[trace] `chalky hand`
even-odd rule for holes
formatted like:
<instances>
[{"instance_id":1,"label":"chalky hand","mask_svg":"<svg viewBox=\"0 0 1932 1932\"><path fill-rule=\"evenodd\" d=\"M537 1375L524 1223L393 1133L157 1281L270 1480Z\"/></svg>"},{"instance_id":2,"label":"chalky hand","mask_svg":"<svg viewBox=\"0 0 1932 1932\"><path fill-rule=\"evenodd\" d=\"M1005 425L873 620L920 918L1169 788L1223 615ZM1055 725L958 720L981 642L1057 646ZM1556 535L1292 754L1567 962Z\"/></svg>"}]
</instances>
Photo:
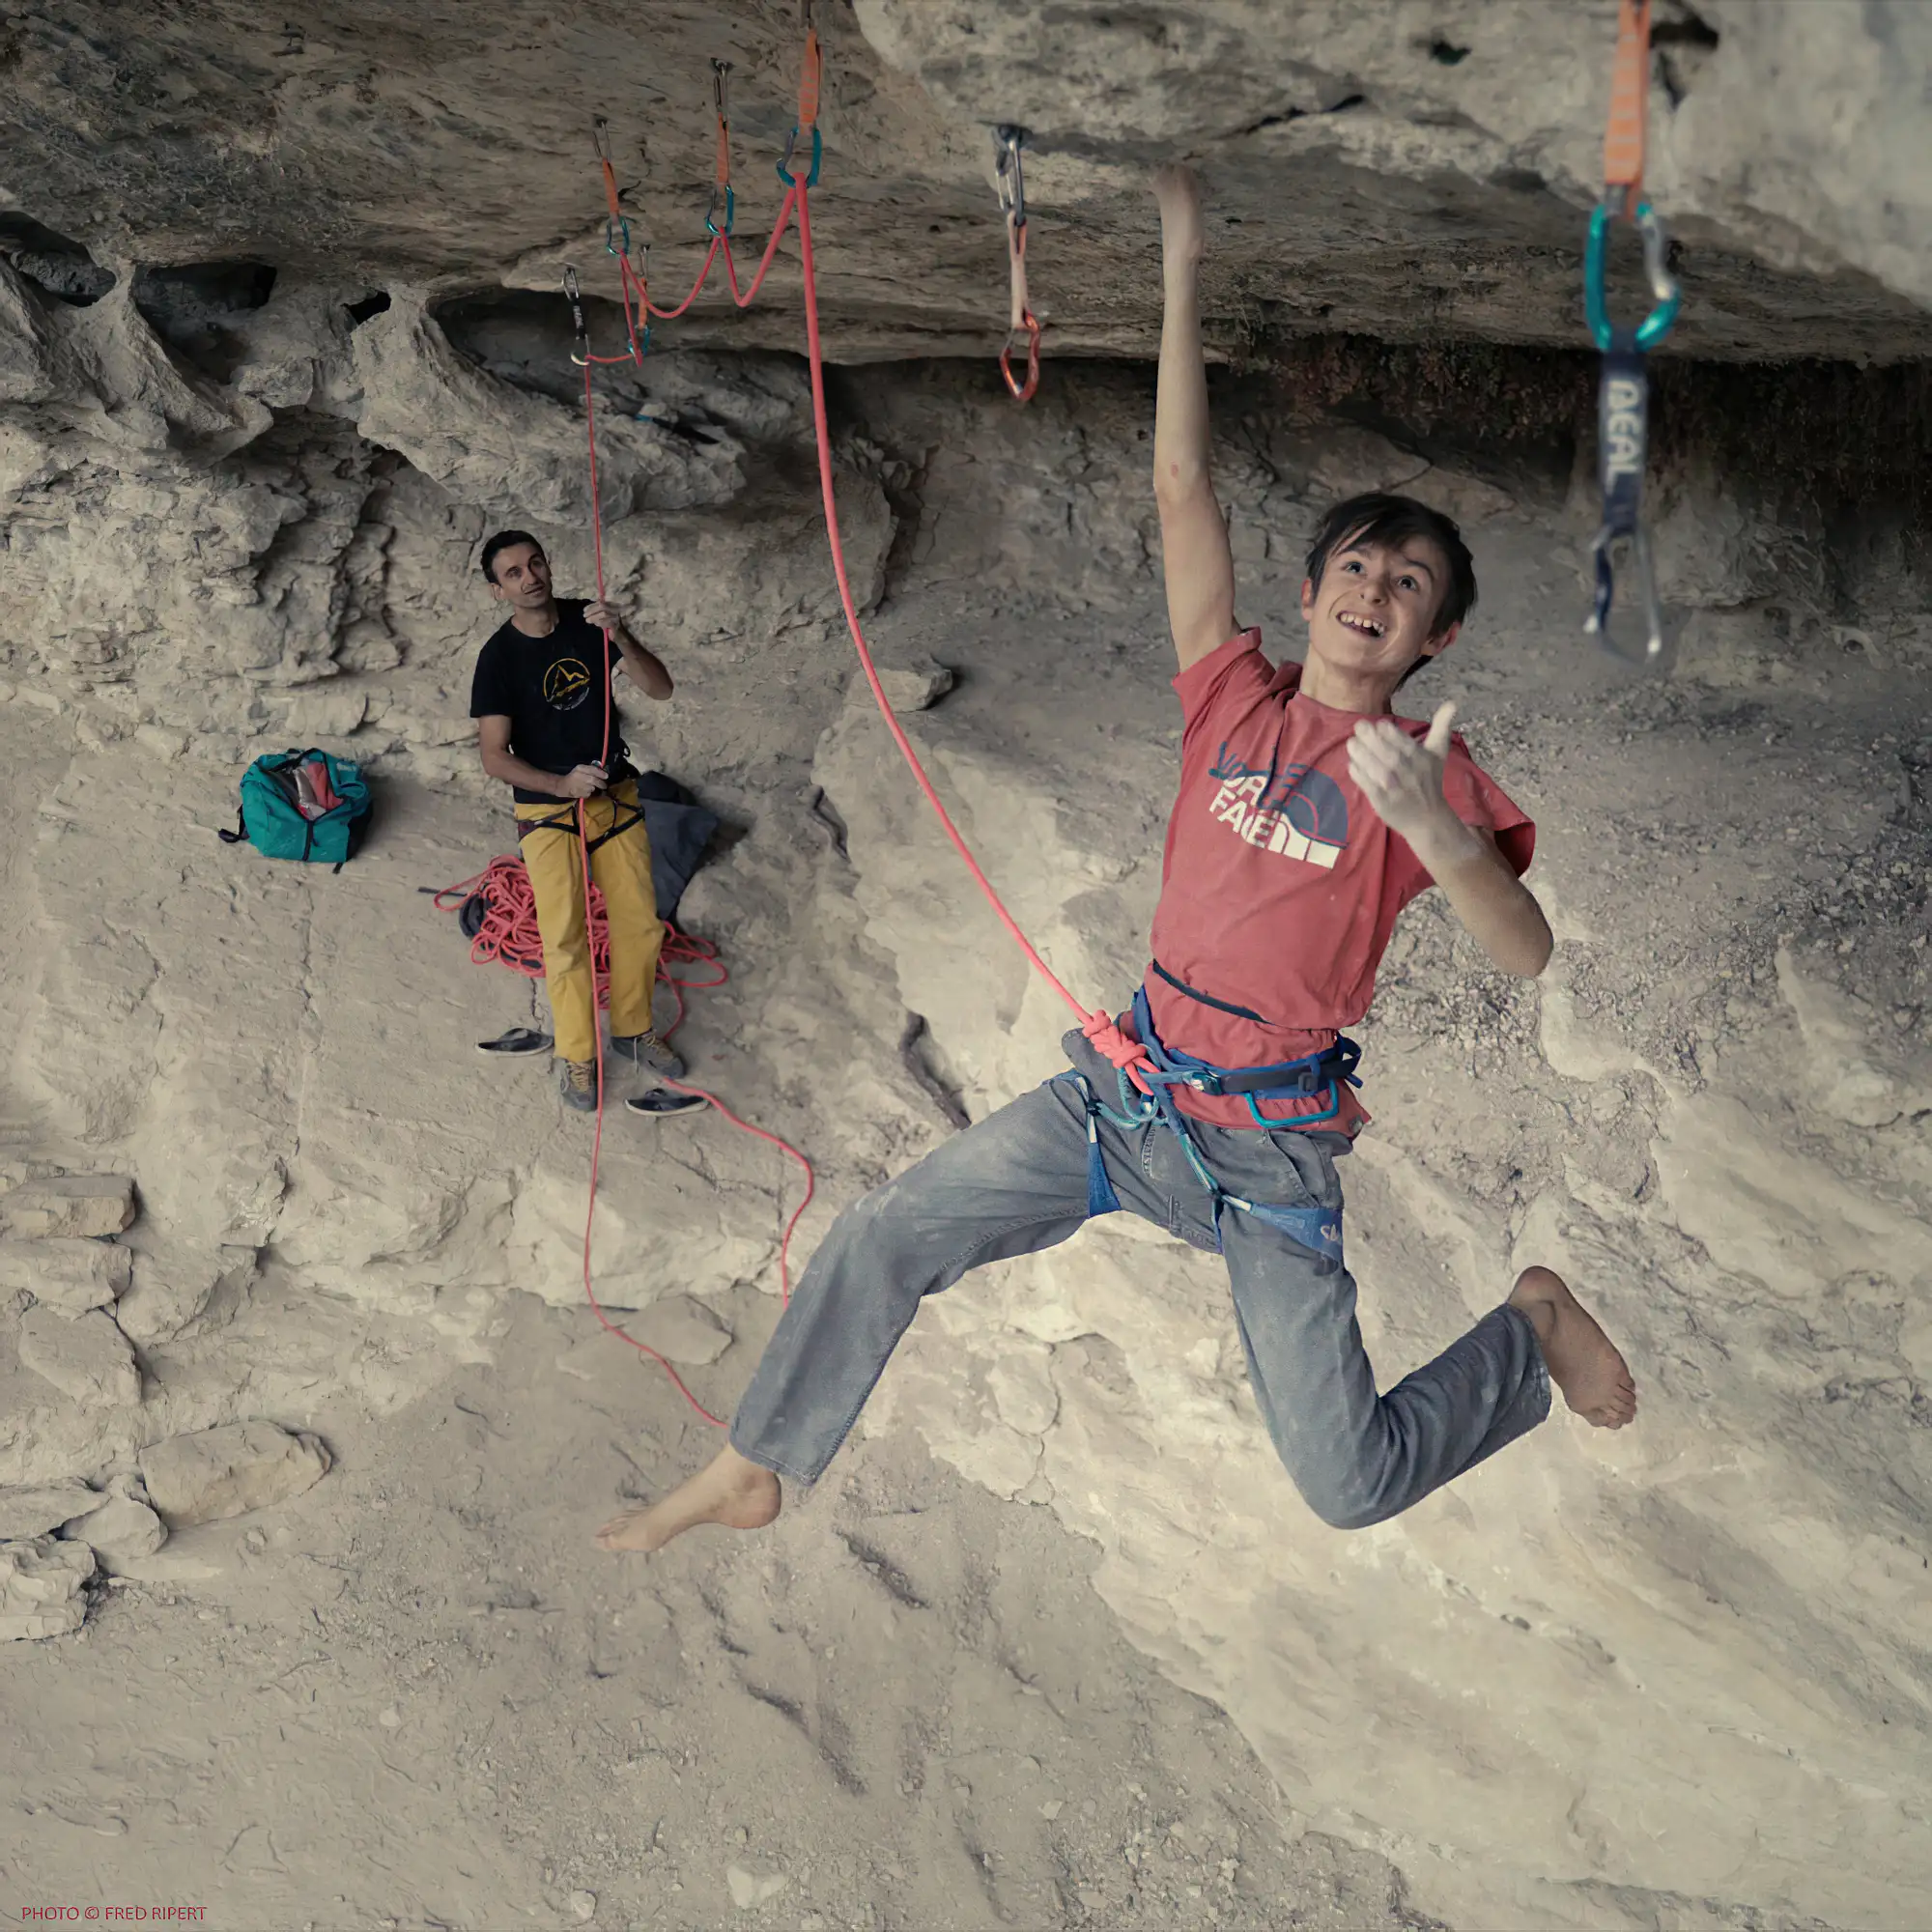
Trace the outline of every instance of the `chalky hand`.
<instances>
[{"instance_id":1,"label":"chalky hand","mask_svg":"<svg viewBox=\"0 0 1932 1932\"><path fill-rule=\"evenodd\" d=\"M1451 817L1443 793L1443 775L1456 705L1447 702L1435 712L1425 739L1420 744L1391 722L1379 719L1358 722L1349 745L1350 775L1387 827L1413 843L1441 829L1445 817Z\"/></svg>"}]
</instances>

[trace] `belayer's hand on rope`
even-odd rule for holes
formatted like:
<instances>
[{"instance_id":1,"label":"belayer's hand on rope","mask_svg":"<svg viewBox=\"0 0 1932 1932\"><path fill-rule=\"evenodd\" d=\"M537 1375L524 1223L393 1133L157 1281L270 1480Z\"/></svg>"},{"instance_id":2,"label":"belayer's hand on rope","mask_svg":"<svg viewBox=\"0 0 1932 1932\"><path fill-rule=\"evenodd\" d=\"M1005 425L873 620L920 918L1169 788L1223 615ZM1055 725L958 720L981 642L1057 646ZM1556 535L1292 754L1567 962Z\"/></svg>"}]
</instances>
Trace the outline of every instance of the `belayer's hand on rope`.
<instances>
[{"instance_id":1,"label":"belayer's hand on rope","mask_svg":"<svg viewBox=\"0 0 1932 1932\"><path fill-rule=\"evenodd\" d=\"M1649 0L1620 0L1619 30L1605 147L1605 194L1591 217L1584 261L1585 318L1602 355L1599 411L1599 474L1604 513L1592 546L1597 582L1593 608L1583 629L1608 644L1608 621L1614 595L1613 551L1626 542L1635 554L1646 621L1646 655L1654 660L1662 650L1662 618L1647 534L1640 520L1641 491L1647 461L1648 397L1646 353L1662 341L1676 319L1682 295L1668 269L1668 238L1662 219L1642 194L1649 57ZM1641 238L1645 270L1656 306L1634 329L1613 325L1607 310L1605 280L1610 224L1619 217L1632 222Z\"/></svg>"},{"instance_id":2,"label":"belayer's hand on rope","mask_svg":"<svg viewBox=\"0 0 1932 1932\"><path fill-rule=\"evenodd\" d=\"M609 773L605 765L597 761L578 765L569 773L556 780L558 796L573 800L580 800L594 796L605 790L609 782Z\"/></svg>"}]
</instances>

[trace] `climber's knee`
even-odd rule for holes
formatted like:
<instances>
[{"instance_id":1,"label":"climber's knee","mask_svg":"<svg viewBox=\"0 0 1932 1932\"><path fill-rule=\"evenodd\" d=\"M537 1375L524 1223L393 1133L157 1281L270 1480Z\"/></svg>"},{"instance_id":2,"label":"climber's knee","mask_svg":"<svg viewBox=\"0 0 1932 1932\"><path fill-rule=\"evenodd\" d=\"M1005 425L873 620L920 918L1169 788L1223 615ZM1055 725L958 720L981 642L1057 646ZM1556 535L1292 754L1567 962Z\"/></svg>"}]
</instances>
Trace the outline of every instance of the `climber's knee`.
<instances>
[{"instance_id":1,"label":"climber's knee","mask_svg":"<svg viewBox=\"0 0 1932 1932\"><path fill-rule=\"evenodd\" d=\"M1345 1501L1340 1498L1323 1493L1312 1494L1304 1488L1301 1493L1315 1514L1329 1527L1340 1530L1358 1530L1367 1528L1386 1520L1395 1512L1376 1506Z\"/></svg>"},{"instance_id":2,"label":"climber's knee","mask_svg":"<svg viewBox=\"0 0 1932 1932\"><path fill-rule=\"evenodd\" d=\"M1289 1446L1277 1439L1275 1446L1285 1467L1307 1506L1326 1526L1343 1531L1366 1529L1398 1514L1402 1505L1388 1501L1385 1486L1373 1483L1351 1463L1326 1458L1320 1460L1292 1456Z\"/></svg>"}]
</instances>

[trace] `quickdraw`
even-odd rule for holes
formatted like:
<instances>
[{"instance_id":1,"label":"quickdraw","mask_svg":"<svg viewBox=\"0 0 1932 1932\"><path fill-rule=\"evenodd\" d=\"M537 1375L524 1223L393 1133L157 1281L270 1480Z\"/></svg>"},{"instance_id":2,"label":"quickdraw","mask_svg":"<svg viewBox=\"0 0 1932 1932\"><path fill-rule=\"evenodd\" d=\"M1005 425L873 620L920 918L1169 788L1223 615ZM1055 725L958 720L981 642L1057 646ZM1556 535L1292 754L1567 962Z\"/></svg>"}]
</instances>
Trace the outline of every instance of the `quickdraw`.
<instances>
[{"instance_id":1,"label":"quickdraw","mask_svg":"<svg viewBox=\"0 0 1932 1932\"><path fill-rule=\"evenodd\" d=\"M820 42L814 24L812 0L801 0L801 15L806 37L796 119L776 170L779 180L789 189L798 186L790 168L799 140L809 133L810 141L810 166L802 185L809 188L818 184L822 154L822 137L816 123L819 104L822 69Z\"/></svg>"},{"instance_id":2,"label":"quickdraw","mask_svg":"<svg viewBox=\"0 0 1932 1932\"><path fill-rule=\"evenodd\" d=\"M1637 566L1646 624L1646 657L1653 660L1662 651L1662 619L1647 531L1641 522L1641 492L1647 458L1649 389L1645 355L1666 337L1678 315L1682 291L1668 270L1668 237L1662 218L1642 194L1649 57L1649 0L1620 0L1619 33L1605 147L1605 194L1591 216L1584 261L1584 302L1587 325L1601 354L1598 468L1604 514L1592 545L1596 581L1594 606L1583 629L1612 649L1607 626L1615 591L1613 554L1619 544L1629 544ZM1610 223L1619 217L1632 222L1641 238L1646 274L1656 305L1634 329L1614 325L1608 313L1605 281Z\"/></svg>"},{"instance_id":3,"label":"quickdraw","mask_svg":"<svg viewBox=\"0 0 1932 1932\"><path fill-rule=\"evenodd\" d=\"M598 116L593 122L593 146L599 161L608 209L605 236L606 251L619 263L619 276L630 346L629 358L594 358L599 360L629 359L640 365L649 348L648 297L648 242L640 244L640 259L633 260L633 242L629 220L621 205L621 192L616 180L608 120ZM639 320L642 320L642 337L639 333Z\"/></svg>"},{"instance_id":4,"label":"quickdraw","mask_svg":"<svg viewBox=\"0 0 1932 1932\"><path fill-rule=\"evenodd\" d=\"M1026 267L1027 220L1022 154L1027 135L1023 128L1005 124L994 130L996 156L996 194L1005 218L1009 269L1009 313L1008 333L1000 353L999 367L1009 393L1022 405L1037 391L1039 369L1040 326L1029 303ZM1015 377L1009 357L1020 335L1025 334L1027 355L1025 379Z\"/></svg>"},{"instance_id":5,"label":"quickdraw","mask_svg":"<svg viewBox=\"0 0 1932 1932\"><path fill-rule=\"evenodd\" d=\"M732 232L735 210L735 197L730 179L728 84L731 63L714 58L711 62L713 76L713 94L717 137L714 183L705 219L706 230L716 240L727 239ZM723 225L717 220L722 203Z\"/></svg>"},{"instance_id":6,"label":"quickdraw","mask_svg":"<svg viewBox=\"0 0 1932 1932\"><path fill-rule=\"evenodd\" d=\"M588 369L591 359L588 347L587 328L582 303L582 294L576 268L567 265L562 272L561 287L571 308L574 341L571 361L576 366Z\"/></svg>"}]
</instances>

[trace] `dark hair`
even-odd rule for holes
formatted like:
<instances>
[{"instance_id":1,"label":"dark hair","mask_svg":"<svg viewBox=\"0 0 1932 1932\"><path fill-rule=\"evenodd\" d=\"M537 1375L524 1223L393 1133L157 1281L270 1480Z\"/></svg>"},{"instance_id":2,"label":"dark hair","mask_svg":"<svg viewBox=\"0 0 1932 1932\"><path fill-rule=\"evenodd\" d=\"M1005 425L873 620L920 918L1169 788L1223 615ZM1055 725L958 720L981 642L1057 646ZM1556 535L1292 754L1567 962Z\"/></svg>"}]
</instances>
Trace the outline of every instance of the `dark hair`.
<instances>
[{"instance_id":1,"label":"dark hair","mask_svg":"<svg viewBox=\"0 0 1932 1932\"><path fill-rule=\"evenodd\" d=\"M524 544L531 545L540 554L544 554L543 548L537 538L521 529L510 528L497 531L485 542L481 554L480 564L483 575L492 584L497 582L493 567L497 555L505 549Z\"/></svg>"},{"instance_id":2,"label":"dark hair","mask_svg":"<svg viewBox=\"0 0 1932 1932\"><path fill-rule=\"evenodd\" d=\"M1306 577L1319 588L1327 563L1337 551L1368 544L1391 548L1421 538L1433 542L1444 554L1450 571L1429 632L1433 639L1464 619L1477 601L1477 588L1471 556L1455 520L1410 497L1372 492L1352 497L1334 506L1323 519L1313 539L1306 560Z\"/></svg>"}]
</instances>

